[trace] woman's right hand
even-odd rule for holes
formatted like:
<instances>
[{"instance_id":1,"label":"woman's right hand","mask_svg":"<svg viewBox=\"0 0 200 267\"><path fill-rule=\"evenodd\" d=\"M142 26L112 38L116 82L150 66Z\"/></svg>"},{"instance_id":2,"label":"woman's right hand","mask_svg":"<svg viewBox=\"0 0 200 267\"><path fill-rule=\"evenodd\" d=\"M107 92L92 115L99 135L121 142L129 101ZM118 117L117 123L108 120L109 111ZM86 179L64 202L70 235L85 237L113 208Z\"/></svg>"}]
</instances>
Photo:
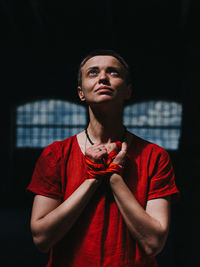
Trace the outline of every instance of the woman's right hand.
<instances>
[{"instance_id":1,"label":"woman's right hand","mask_svg":"<svg viewBox=\"0 0 200 267\"><path fill-rule=\"evenodd\" d=\"M96 163L102 163L102 159L107 157L108 153L106 146L101 144L97 144L93 145L86 149L85 153L85 157L86 156L90 159Z\"/></svg>"}]
</instances>

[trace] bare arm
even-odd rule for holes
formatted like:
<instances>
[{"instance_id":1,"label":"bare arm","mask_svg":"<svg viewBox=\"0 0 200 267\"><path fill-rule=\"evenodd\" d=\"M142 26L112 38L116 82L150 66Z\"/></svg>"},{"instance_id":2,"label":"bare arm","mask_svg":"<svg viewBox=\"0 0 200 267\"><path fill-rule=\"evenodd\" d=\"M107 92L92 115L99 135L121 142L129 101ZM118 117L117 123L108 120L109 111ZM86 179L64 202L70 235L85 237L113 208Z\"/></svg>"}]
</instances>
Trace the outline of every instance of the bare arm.
<instances>
[{"instance_id":1,"label":"bare arm","mask_svg":"<svg viewBox=\"0 0 200 267\"><path fill-rule=\"evenodd\" d=\"M36 195L34 200L32 212L31 223L31 228L34 242L41 251L46 252L58 241L68 232L79 216L89 201L91 197L97 188L100 183L94 179L86 179L81 185L71 196L62 203L58 200L46 197L40 195Z\"/></svg>"},{"instance_id":2,"label":"bare arm","mask_svg":"<svg viewBox=\"0 0 200 267\"><path fill-rule=\"evenodd\" d=\"M34 201L32 210L31 223L31 229L33 237L34 242L39 249L43 252L46 252L68 232L76 221L90 200L92 196L101 183L101 180L91 179L86 179L74 192L68 199L66 199L62 204L60 200L54 199L39 195L36 195ZM89 156L98 160L106 153L106 150L100 151L94 147L94 149L90 149Z\"/></svg>"},{"instance_id":3,"label":"bare arm","mask_svg":"<svg viewBox=\"0 0 200 267\"><path fill-rule=\"evenodd\" d=\"M166 241L168 233L170 212L170 197L154 199L147 202L146 210L140 205L126 184L121 176L117 174L113 174L110 179L110 183L113 193L115 200L131 234L135 240L139 243L147 255L151 256L156 255L162 250ZM124 157L126 153L125 147L122 152L118 153L119 157L115 160L118 165L120 162Z\"/></svg>"},{"instance_id":4,"label":"bare arm","mask_svg":"<svg viewBox=\"0 0 200 267\"><path fill-rule=\"evenodd\" d=\"M169 211L170 207L169 202L169 198L162 198L148 201L147 206L145 211L141 205L140 205L121 177L117 174L113 174L110 182L113 193L115 200L124 219L134 239L139 243L146 253L146 254L151 256L156 255L161 251L165 243L167 236L168 232L169 218Z\"/></svg>"}]
</instances>

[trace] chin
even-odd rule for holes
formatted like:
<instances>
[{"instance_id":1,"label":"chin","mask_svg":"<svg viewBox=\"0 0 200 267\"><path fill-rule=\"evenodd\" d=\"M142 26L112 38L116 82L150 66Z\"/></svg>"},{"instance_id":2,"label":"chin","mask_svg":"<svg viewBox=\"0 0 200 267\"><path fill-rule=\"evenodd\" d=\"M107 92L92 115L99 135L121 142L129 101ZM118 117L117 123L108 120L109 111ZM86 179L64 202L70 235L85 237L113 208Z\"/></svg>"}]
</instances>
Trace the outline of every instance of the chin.
<instances>
[{"instance_id":1,"label":"chin","mask_svg":"<svg viewBox=\"0 0 200 267\"><path fill-rule=\"evenodd\" d=\"M112 97L105 97L107 96L103 97L100 99L95 102L100 104L101 103L109 103L114 101L114 98Z\"/></svg>"}]
</instances>

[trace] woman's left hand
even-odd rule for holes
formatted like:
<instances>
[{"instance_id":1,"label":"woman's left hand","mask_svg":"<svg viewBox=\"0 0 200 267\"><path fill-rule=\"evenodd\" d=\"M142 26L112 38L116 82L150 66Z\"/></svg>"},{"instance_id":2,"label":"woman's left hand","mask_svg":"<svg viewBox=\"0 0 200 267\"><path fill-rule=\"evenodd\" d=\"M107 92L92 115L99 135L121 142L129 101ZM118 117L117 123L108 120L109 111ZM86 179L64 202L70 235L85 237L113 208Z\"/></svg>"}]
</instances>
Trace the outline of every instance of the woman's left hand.
<instances>
[{"instance_id":1,"label":"woman's left hand","mask_svg":"<svg viewBox=\"0 0 200 267\"><path fill-rule=\"evenodd\" d=\"M121 149L113 161L113 163L117 164L121 166L124 166L125 162L126 155L127 151L127 144L128 143L124 142L123 141Z\"/></svg>"}]
</instances>

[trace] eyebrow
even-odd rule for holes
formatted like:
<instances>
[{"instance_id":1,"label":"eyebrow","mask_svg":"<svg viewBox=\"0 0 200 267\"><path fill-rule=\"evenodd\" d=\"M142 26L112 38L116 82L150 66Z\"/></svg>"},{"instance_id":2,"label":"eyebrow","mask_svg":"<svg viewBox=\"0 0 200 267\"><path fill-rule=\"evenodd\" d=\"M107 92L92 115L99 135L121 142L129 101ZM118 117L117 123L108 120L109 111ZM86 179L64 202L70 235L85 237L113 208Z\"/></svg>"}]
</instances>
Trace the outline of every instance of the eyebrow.
<instances>
[{"instance_id":1,"label":"eyebrow","mask_svg":"<svg viewBox=\"0 0 200 267\"><path fill-rule=\"evenodd\" d=\"M109 70L113 70L111 69L119 71L122 69L119 67L113 66L109 66L105 69ZM88 68L87 67L86 72L88 72L90 70L98 70L99 68L99 66L92 66Z\"/></svg>"},{"instance_id":2,"label":"eyebrow","mask_svg":"<svg viewBox=\"0 0 200 267\"><path fill-rule=\"evenodd\" d=\"M88 70L95 69L99 69L99 67L97 66L91 66L93 67L88 67L90 68L86 69L86 73Z\"/></svg>"}]
</instances>

